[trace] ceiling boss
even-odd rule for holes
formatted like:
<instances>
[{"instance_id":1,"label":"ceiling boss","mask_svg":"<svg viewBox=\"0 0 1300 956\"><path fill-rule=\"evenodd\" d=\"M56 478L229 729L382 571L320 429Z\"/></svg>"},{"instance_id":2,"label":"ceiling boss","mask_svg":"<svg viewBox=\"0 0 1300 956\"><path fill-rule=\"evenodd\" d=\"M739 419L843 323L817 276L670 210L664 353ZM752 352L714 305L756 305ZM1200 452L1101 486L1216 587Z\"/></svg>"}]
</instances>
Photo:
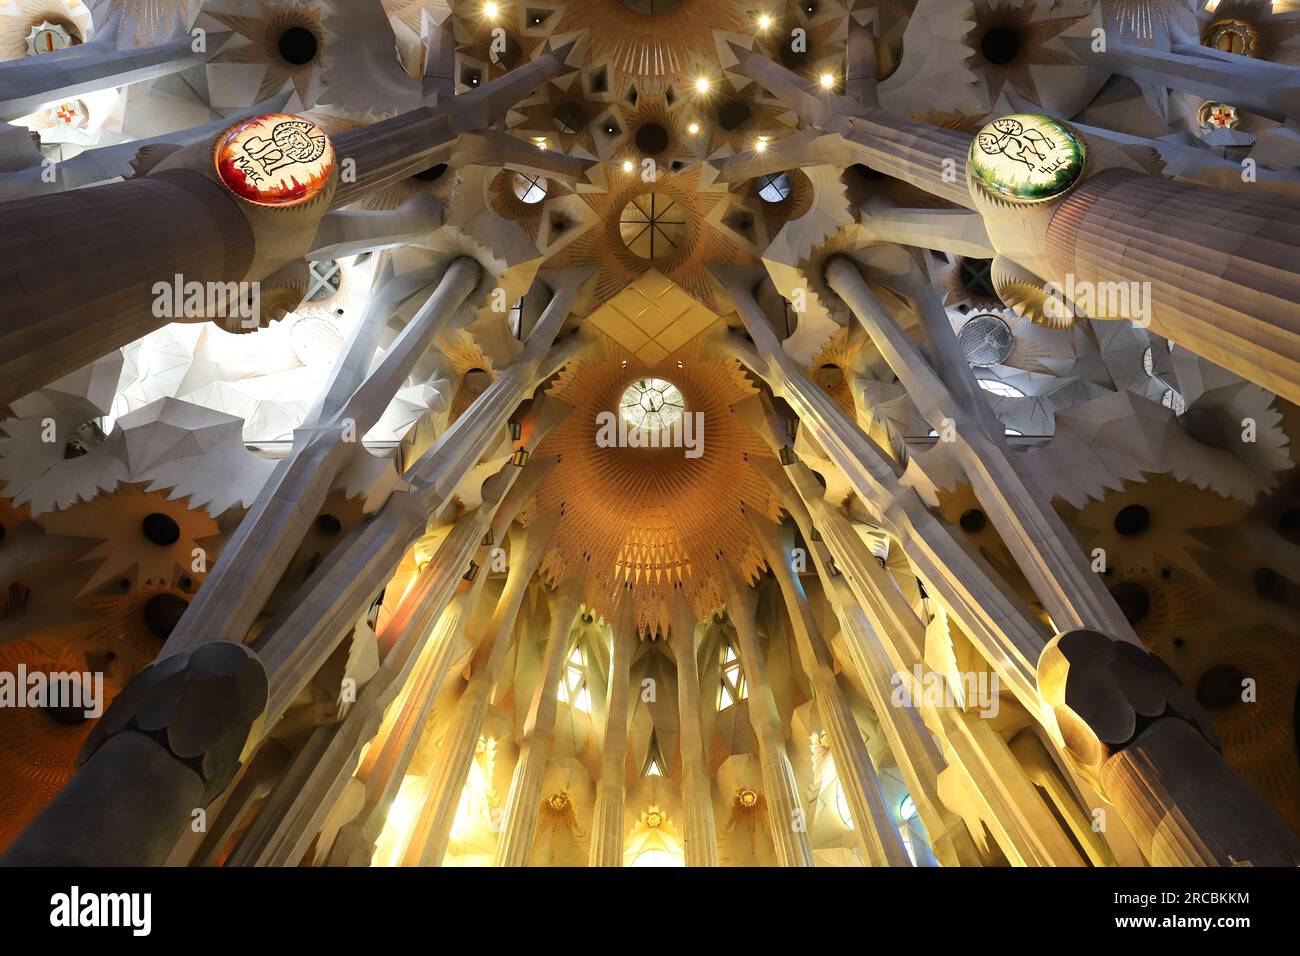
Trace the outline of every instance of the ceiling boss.
<instances>
[{"instance_id":1,"label":"ceiling boss","mask_svg":"<svg viewBox=\"0 0 1300 956\"><path fill-rule=\"evenodd\" d=\"M1070 191L1081 180L1086 164L1086 148L1083 140L1066 125L1045 116L1026 114L1014 114L997 119L981 129L971 146L969 157L970 174L979 186L993 195L1016 203L1037 203L1055 199Z\"/></svg>"},{"instance_id":2,"label":"ceiling boss","mask_svg":"<svg viewBox=\"0 0 1300 956\"><path fill-rule=\"evenodd\" d=\"M300 205L315 197L328 183L335 164L334 149L325 131L314 123L295 116L270 114L236 124L216 141L214 160L220 180L237 196L257 205L281 207Z\"/></svg>"}]
</instances>

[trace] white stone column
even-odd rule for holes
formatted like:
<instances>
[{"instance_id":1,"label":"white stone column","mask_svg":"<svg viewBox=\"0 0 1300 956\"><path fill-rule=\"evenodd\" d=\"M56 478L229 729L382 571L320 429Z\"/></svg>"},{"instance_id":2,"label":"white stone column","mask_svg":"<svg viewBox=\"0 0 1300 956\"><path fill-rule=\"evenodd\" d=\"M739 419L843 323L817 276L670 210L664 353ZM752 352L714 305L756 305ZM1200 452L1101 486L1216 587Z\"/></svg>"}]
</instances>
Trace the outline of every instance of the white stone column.
<instances>
[{"instance_id":1,"label":"white stone column","mask_svg":"<svg viewBox=\"0 0 1300 956\"><path fill-rule=\"evenodd\" d=\"M121 87L158 78L183 71L202 64L203 58L192 50L193 40L187 32L183 37L152 46L120 50L105 41L94 41L70 47L62 51L23 58L0 63L0 123L33 113L44 105L94 92Z\"/></svg>"},{"instance_id":2,"label":"white stone column","mask_svg":"<svg viewBox=\"0 0 1300 956\"><path fill-rule=\"evenodd\" d=\"M926 420L938 433L955 432L954 450L980 502L1058 629L1095 628L1120 639L1136 643L1137 637L1045 493L1018 471L1006 442L1004 432L960 353L949 319L928 281L914 274L912 260L904 250L898 249L898 263L882 264L878 278L908 295L930 334L941 370L937 372L868 286L856 263L842 256L832 260L827 267L827 281L861 323Z\"/></svg>"},{"instance_id":3,"label":"white stone column","mask_svg":"<svg viewBox=\"0 0 1300 956\"><path fill-rule=\"evenodd\" d=\"M639 639L636 628L632 589L626 586L611 629L611 664L605 713L606 721L602 747L601 775L598 781L591 830L589 865L593 867L622 867L625 838L624 805L628 735L630 668Z\"/></svg>"},{"instance_id":4,"label":"white stone column","mask_svg":"<svg viewBox=\"0 0 1300 956\"><path fill-rule=\"evenodd\" d=\"M698 656L700 632L693 608L682 589L678 587L674 607L671 638L677 666L679 718L679 743L682 760L682 795L684 811L684 853L687 866L718 866L717 836L712 797L712 783L707 771L702 730L702 709Z\"/></svg>"},{"instance_id":5,"label":"white stone column","mask_svg":"<svg viewBox=\"0 0 1300 956\"><path fill-rule=\"evenodd\" d=\"M366 375L392 301L382 290L369 304L314 412L295 432L292 449L281 460L213 566L210 573L165 644L159 657L166 657L211 640L243 641L319 512L340 471L361 446L361 440L380 417L414 365L473 290L483 272L472 259L460 258L451 264L432 293L370 375Z\"/></svg>"},{"instance_id":6,"label":"white stone column","mask_svg":"<svg viewBox=\"0 0 1300 956\"><path fill-rule=\"evenodd\" d=\"M945 603L1003 683L1036 719L1045 720L1044 709L1038 693L1034 663L1048 640L1043 626L978 554L926 506L915 490L903 482L903 469L859 428L843 409L786 353L766 317L749 292L742 275L720 273L754 345L732 339L737 356L769 384L775 394L790 403L801 423L841 471L864 505L878 513L878 523L898 542L929 590Z\"/></svg>"},{"instance_id":7,"label":"white stone column","mask_svg":"<svg viewBox=\"0 0 1300 956\"><path fill-rule=\"evenodd\" d=\"M737 635L739 656L750 694L746 704L757 739L769 828L779 865L790 867L810 867L814 865L806 826L796 826L803 809L793 769L786 751L782 723L770 685L764 657L754 624L755 591L737 579L731 568L720 561L719 572L727 598L728 615Z\"/></svg>"},{"instance_id":8,"label":"white stone column","mask_svg":"<svg viewBox=\"0 0 1300 956\"><path fill-rule=\"evenodd\" d=\"M570 572L568 577L549 598L551 618L547 644L524 725L519 757L513 775L494 859L496 866L527 866L531 857L550 745L558 708L558 689L568 656L571 631L581 607L581 596L587 577L587 565L581 562Z\"/></svg>"},{"instance_id":9,"label":"white stone column","mask_svg":"<svg viewBox=\"0 0 1300 956\"><path fill-rule=\"evenodd\" d=\"M510 564L505 585L495 610L470 664L471 677L459 701L436 758L428 791L404 863L425 866L440 866L450 841L452 829L493 691L506 658L525 593L541 562L559 520L558 510L537 518L528 528L516 528L512 533Z\"/></svg>"},{"instance_id":10,"label":"white stone column","mask_svg":"<svg viewBox=\"0 0 1300 956\"><path fill-rule=\"evenodd\" d=\"M911 866L910 861L886 806L864 739L834 674L832 657L817 625L801 583L794 577L791 567L792 535L751 510L747 516L781 591L803 669L811 684L818 714L829 739L837 773L850 808L856 838L866 863L873 866Z\"/></svg>"}]
</instances>

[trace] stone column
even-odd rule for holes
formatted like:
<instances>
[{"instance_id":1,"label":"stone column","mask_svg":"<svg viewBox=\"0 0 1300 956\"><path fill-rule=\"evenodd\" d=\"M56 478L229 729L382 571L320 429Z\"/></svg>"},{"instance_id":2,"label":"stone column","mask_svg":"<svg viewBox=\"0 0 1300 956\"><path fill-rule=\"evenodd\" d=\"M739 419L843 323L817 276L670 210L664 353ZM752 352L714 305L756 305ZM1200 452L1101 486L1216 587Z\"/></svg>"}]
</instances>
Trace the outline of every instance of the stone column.
<instances>
[{"instance_id":1,"label":"stone column","mask_svg":"<svg viewBox=\"0 0 1300 956\"><path fill-rule=\"evenodd\" d=\"M1150 330L1291 401L1300 401L1300 275L1294 251L1300 246L1300 203L1275 194L1251 195L1110 168L1085 181L1058 206L1047 227L1043 276L1067 290L1073 285L1124 282L1150 283Z\"/></svg>"},{"instance_id":2,"label":"stone column","mask_svg":"<svg viewBox=\"0 0 1300 956\"><path fill-rule=\"evenodd\" d=\"M441 512L467 474L477 465L511 415L539 384L565 364L582 344L573 339L553 349L552 344L584 280L582 274L559 276L555 295L527 341L521 358L501 371L497 378L405 474L411 491L393 494L379 514L347 535L301 589L295 607L255 642L270 674L271 688L268 716L271 721L279 717L390 578L402 556L424 530L431 516ZM523 424L523 434L535 445L572 407L541 397L533 402Z\"/></svg>"},{"instance_id":3,"label":"stone column","mask_svg":"<svg viewBox=\"0 0 1300 956\"><path fill-rule=\"evenodd\" d=\"M211 158L212 140L194 144L170 156L147 176L128 181L0 204L0 315L0 407L165 325L172 318L155 315L156 285L182 275L184 283L264 282L263 315L276 320L299 302L280 302L297 288L294 282L280 282L276 308L269 308L271 279L301 267L323 215L437 163L462 134L487 127L537 87L560 72L571 45L545 50L529 63L465 95L450 98L436 109L425 107L334 137L336 155L356 162L356 181L339 184L337 173L317 198L300 206L268 210L236 199L218 180Z\"/></svg>"},{"instance_id":4,"label":"stone column","mask_svg":"<svg viewBox=\"0 0 1300 956\"><path fill-rule=\"evenodd\" d=\"M95 41L70 47L62 51L0 63L0 122L9 121L32 113L44 105L94 92L151 80L183 71L202 64L203 58L192 50L193 41L188 33L180 38L151 46L120 50L107 42Z\"/></svg>"},{"instance_id":5,"label":"stone column","mask_svg":"<svg viewBox=\"0 0 1300 956\"><path fill-rule=\"evenodd\" d=\"M702 705L699 679L698 642L700 634L694 610L682 589L678 586L672 624L672 644L677 664L680 746L682 761L682 795L684 811L684 853L686 866L718 866L717 837L712 796L712 782L707 772L701 723Z\"/></svg>"},{"instance_id":6,"label":"stone column","mask_svg":"<svg viewBox=\"0 0 1300 956\"><path fill-rule=\"evenodd\" d=\"M954 449L980 502L1057 627L1096 627L1136 644L1136 635L1051 503L1051 499L1016 469L1003 430L961 355L949 319L928 282L914 275L913 262L905 250L897 249L883 257L874 277L907 293L930 335L941 372L937 372L868 286L856 263L842 256L833 258L827 267L827 282L859 321L931 426L940 434L951 428L955 435Z\"/></svg>"},{"instance_id":7,"label":"stone column","mask_svg":"<svg viewBox=\"0 0 1300 956\"><path fill-rule=\"evenodd\" d=\"M1294 199L1269 192L1259 197L1120 169L1104 142L1091 142L1093 174L1060 203L1036 207L1011 207L979 195L967 182L967 163L973 135L904 118L814 89L810 83L761 54L733 46L741 72L759 81L811 126L841 137L852 159L962 207L981 211L992 246L1002 255L1065 290L1087 283L1103 291L1112 283L1150 283L1150 327L1155 332L1294 402L1300 400L1300 275L1291 265L1300 239L1300 208ZM1204 51L1196 73L1217 69L1224 75L1265 68L1241 57ZM1266 111L1292 93L1279 93L1278 84L1259 86L1257 76L1241 81L1271 101L1255 104ZM1167 71L1185 55L1142 52L1143 64L1160 60ZM1294 89L1292 69L1284 89Z\"/></svg>"},{"instance_id":8,"label":"stone column","mask_svg":"<svg viewBox=\"0 0 1300 956\"><path fill-rule=\"evenodd\" d=\"M463 257L452 262L429 297L388 350L374 372L367 375L378 337L393 303L382 291L369 305L342 361L338 364L314 412L295 432L292 449L279 463L223 549L212 570L167 641L160 656L166 656L211 640L243 641L320 510L340 471L361 446L361 438L374 426L418 360L478 284L483 271L473 260Z\"/></svg>"},{"instance_id":9,"label":"stone column","mask_svg":"<svg viewBox=\"0 0 1300 956\"><path fill-rule=\"evenodd\" d=\"M1043 698L1049 703L1070 757L1099 782L1102 795L1111 802L1153 866L1300 866L1300 840L1263 799L1233 772L1219 754L1212 727L1198 703L1162 660L1138 647L1113 641L1103 634L1080 630L1057 635L1044 651L1038 666Z\"/></svg>"},{"instance_id":10,"label":"stone column","mask_svg":"<svg viewBox=\"0 0 1300 956\"><path fill-rule=\"evenodd\" d=\"M221 642L147 666L127 685L87 738L74 776L0 857L0 866L160 866L181 832L234 779L266 702L267 676L256 655L242 646Z\"/></svg>"},{"instance_id":11,"label":"stone column","mask_svg":"<svg viewBox=\"0 0 1300 956\"><path fill-rule=\"evenodd\" d=\"M428 793L420 814L405 862L426 866L439 866L450 842L451 832L490 701L491 694L503 666L526 590L539 567L559 519L559 512L555 511L540 517L527 528L519 528L512 532L511 557L506 583L487 628L470 665L471 677L459 701L436 758Z\"/></svg>"},{"instance_id":12,"label":"stone column","mask_svg":"<svg viewBox=\"0 0 1300 956\"><path fill-rule=\"evenodd\" d=\"M246 277L254 259L255 233L232 195L218 183L196 172L176 170L117 183L0 204L0 321L0 407L159 328L171 320L153 315L154 287L160 281L171 283L177 274L201 283L238 281Z\"/></svg>"},{"instance_id":13,"label":"stone column","mask_svg":"<svg viewBox=\"0 0 1300 956\"><path fill-rule=\"evenodd\" d=\"M571 631L581 607L581 596L587 577L585 564L580 564L571 571L568 578L549 598L550 626L546 647L528 713L525 719L519 757L514 772L494 859L494 866L527 866L531 857L551 739L557 713L559 684L567 661Z\"/></svg>"},{"instance_id":14,"label":"stone column","mask_svg":"<svg viewBox=\"0 0 1300 956\"><path fill-rule=\"evenodd\" d=\"M829 739L837 773L849 804L856 838L866 863L872 866L911 866L910 861L883 799L864 739L834 674L832 657L816 623L801 583L794 577L791 567L792 536L754 511L748 511L747 515L782 594L803 669L811 683L818 714Z\"/></svg>"},{"instance_id":15,"label":"stone column","mask_svg":"<svg viewBox=\"0 0 1300 956\"><path fill-rule=\"evenodd\" d=\"M782 724L768 679L765 661L754 624L754 609L758 594L737 579L726 563L719 563L719 572L727 598L728 615L737 635L741 664L749 689L746 705L757 739L769 828L779 865L790 867L810 867L814 865L806 827L795 827L797 812L803 810L792 766L786 751Z\"/></svg>"},{"instance_id":16,"label":"stone column","mask_svg":"<svg viewBox=\"0 0 1300 956\"><path fill-rule=\"evenodd\" d=\"M983 859L963 822L946 808L939 798L939 776L947 764L918 706L895 706L894 692L900 680L913 687L913 668L924 666L925 627L845 517L825 503L820 485L807 465L797 461L783 470L788 482L778 482L775 475L767 476L798 524L816 564L827 599L835 610L852 663L857 669L904 782L916 806L935 856L942 865L982 865Z\"/></svg>"},{"instance_id":17,"label":"stone column","mask_svg":"<svg viewBox=\"0 0 1300 956\"><path fill-rule=\"evenodd\" d=\"M731 340L738 358L768 382L775 394L787 400L805 428L840 469L862 502L878 514L878 523L898 542L929 590L943 601L998 675L1000 680L1037 719L1042 717L1043 705L1037 691L1033 665L1047 640L1044 628L985 561L925 504L913 488L903 482L902 467L859 428L841 407L789 356L739 274L718 271L754 344Z\"/></svg>"},{"instance_id":18,"label":"stone column","mask_svg":"<svg viewBox=\"0 0 1300 956\"><path fill-rule=\"evenodd\" d=\"M611 631L611 666L605 715L606 722L602 747L601 775L598 781L591 830L589 865L593 867L622 867L625 839L624 804L628 734L630 667L639 638L636 629L632 590L627 586L620 602Z\"/></svg>"},{"instance_id":19,"label":"stone column","mask_svg":"<svg viewBox=\"0 0 1300 956\"><path fill-rule=\"evenodd\" d=\"M506 583L469 667L472 672L438 752L424 805L421 810L408 858L419 848L419 866L439 866L446 853L458 807L494 688L506 658L526 589L536 574L559 519L559 512L550 512L528 526L512 532L510 571L506 575Z\"/></svg>"},{"instance_id":20,"label":"stone column","mask_svg":"<svg viewBox=\"0 0 1300 956\"><path fill-rule=\"evenodd\" d=\"M473 555L485 560L484 536L489 527L508 527L526 497L551 472L545 461L539 468L522 470L508 464L483 484L480 508L462 517L442 540L429 562L418 574L377 639L384 661L339 723L321 730L316 745L309 745L295 759L230 860L230 865L298 865L354 773L366 783L366 804L357 819L340 831L339 839L356 844L348 851L362 857L356 864L367 863L418 742L420 733L445 679L468 608L472 608L487 576L478 575L472 583L462 579ZM363 767L356 766L367 740L372 742ZM381 728L381 721L393 707L392 721Z\"/></svg>"}]
</instances>

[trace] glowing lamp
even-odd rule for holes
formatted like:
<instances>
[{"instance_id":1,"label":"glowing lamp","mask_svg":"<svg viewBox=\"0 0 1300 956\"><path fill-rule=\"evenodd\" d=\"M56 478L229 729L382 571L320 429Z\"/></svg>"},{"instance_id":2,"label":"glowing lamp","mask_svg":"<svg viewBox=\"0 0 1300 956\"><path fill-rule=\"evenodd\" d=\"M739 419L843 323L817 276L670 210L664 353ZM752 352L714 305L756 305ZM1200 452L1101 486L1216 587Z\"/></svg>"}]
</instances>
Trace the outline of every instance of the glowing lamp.
<instances>
[{"instance_id":1,"label":"glowing lamp","mask_svg":"<svg viewBox=\"0 0 1300 956\"><path fill-rule=\"evenodd\" d=\"M214 147L214 163L221 182L239 198L257 205L275 207L296 206L312 200L329 184L336 162L334 149L326 132L314 123L296 116L280 114L269 114L237 123L219 136Z\"/></svg>"}]
</instances>

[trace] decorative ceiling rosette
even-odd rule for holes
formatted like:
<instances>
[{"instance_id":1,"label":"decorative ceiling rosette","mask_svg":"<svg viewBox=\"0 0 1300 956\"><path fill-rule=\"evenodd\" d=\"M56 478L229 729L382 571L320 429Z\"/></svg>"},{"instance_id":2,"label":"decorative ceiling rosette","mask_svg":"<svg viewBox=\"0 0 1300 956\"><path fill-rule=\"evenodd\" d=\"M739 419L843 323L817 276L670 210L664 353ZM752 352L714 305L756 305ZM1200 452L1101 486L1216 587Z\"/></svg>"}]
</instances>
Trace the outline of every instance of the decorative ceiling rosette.
<instances>
[{"instance_id":1,"label":"decorative ceiling rosette","mask_svg":"<svg viewBox=\"0 0 1300 956\"><path fill-rule=\"evenodd\" d=\"M552 149L567 154L592 157L597 155L598 145L595 132L600 115L610 109L608 98L602 99L586 94L578 74L574 72L547 82L538 92L511 110L511 131L532 141L545 143ZM616 135L606 132L605 137Z\"/></svg>"},{"instance_id":2,"label":"decorative ceiling rosette","mask_svg":"<svg viewBox=\"0 0 1300 956\"><path fill-rule=\"evenodd\" d=\"M654 183L643 181L639 172L611 171L608 192L580 194L598 221L550 261L555 266L597 266L596 304L606 302L627 285L654 268L704 304L715 308L712 281L705 266L709 262L751 264L756 260L744 251L738 239L722 224L730 205L730 197L724 186L706 184L702 166L675 174L660 175Z\"/></svg>"},{"instance_id":3,"label":"decorative ceiling rosette","mask_svg":"<svg viewBox=\"0 0 1300 956\"><path fill-rule=\"evenodd\" d=\"M1168 49L1172 35L1180 28L1184 28L1192 22L1191 12L1193 3L1199 6L1200 0L1100 0L1100 9L1105 26L1116 31L1118 37L1126 42L1134 42L1140 46Z\"/></svg>"},{"instance_id":4,"label":"decorative ceiling rosette","mask_svg":"<svg viewBox=\"0 0 1300 956\"><path fill-rule=\"evenodd\" d=\"M716 58L714 31L747 33L750 19L746 14L754 5L730 0L712 0L703 3L686 0L588 0L567 5L561 12L554 31L559 35L582 33L585 60L589 67L605 68L608 86L620 93L633 85L644 90L664 90L673 85L685 88Z\"/></svg>"},{"instance_id":5,"label":"decorative ceiling rosette","mask_svg":"<svg viewBox=\"0 0 1300 956\"><path fill-rule=\"evenodd\" d=\"M756 391L734 359L707 359L699 339L682 347L656 368L647 369L628 351L607 338L605 359L563 371L547 394L574 406L574 411L537 447L537 456L559 456L559 463L520 517L524 522L563 504L565 512L542 570L553 582L562 580L576 560L591 561L584 602L596 613L611 619L621 592L630 582L640 633L669 630L676 587L681 587L700 618L726 601L715 571L719 557L750 579L758 574L764 562L741 506L757 507L774 521L780 509L764 478L749 462L771 455L761 438L730 409ZM599 413L620 414L620 399L631 385L652 377L664 379L681 392L685 415L696 415L703 426L700 457L687 457L686 448L600 447Z\"/></svg>"},{"instance_id":6,"label":"decorative ceiling rosette","mask_svg":"<svg viewBox=\"0 0 1300 956\"><path fill-rule=\"evenodd\" d=\"M219 50L212 50L205 66L210 103L214 107L243 107L262 101L291 86L303 108L314 107L322 89L321 76L325 65L328 36L321 18L329 9L321 0L262 2L258 0L208 0L194 25L213 34L230 34Z\"/></svg>"},{"instance_id":7,"label":"decorative ceiling rosette","mask_svg":"<svg viewBox=\"0 0 1300 956\"><path fill-rule=\"evenodd\" d=\"M115 40L119 48L135 48L153 45L183 33L193 23L203 0L87 0L86 4L95 23L95 40ZM108 36L102 32L109 26L113 26L114 36Z\"/></svg>"},{"instance_id":8,"label":"decorative ceiling rosette","mask_svg":"<svg viewBox=\"0 0 1300 956\"><path fill-rule=\"evenodd\" d=\"M985 78L988 110L1008 113L999 106L1008 90L1053 114L1071 116L1087 105L1106 78L1101 71L1093 71L1072 52L1064 41L1079 38L1092 42L1093 30L1100 26L1089 0L1064 0L1051 6L1028 0L974 0L974 25L966 40L975 53L971 66Z\"/></svg>"}]
</instances>

